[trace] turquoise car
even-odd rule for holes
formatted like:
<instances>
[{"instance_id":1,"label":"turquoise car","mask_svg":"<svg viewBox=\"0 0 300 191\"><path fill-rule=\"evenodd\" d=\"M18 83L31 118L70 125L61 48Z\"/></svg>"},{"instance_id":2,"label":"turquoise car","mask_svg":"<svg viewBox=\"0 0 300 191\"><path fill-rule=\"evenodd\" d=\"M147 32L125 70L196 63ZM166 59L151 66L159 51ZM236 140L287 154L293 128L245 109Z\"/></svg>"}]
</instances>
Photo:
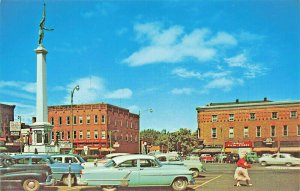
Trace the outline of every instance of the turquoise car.
<instances>
[{"instance_id":1,"label":"turquoise car","mask_svg":"<svg viewBox=\"0 0 300 191\"><path fill-rule=\"evenodd\" d=\"M19 154L21 155L17 155L13 156L15 163L16 166L28 166L33 168L37 165L48 164L52 170L53 176L58 182L61 181L64 185L68 185L69 164L65 163L55 163L55 162L49 155L43 154ZM71 164L70 167L71 181L72 185L74 185L79 177L80 177L80 171L84 168L79 164Z\"/></svg>"},{"instance_id":2,"label":"turquoise car","mask_svg":"<svg viewBox=\"0 0 300 191\"><path fill-rule=\"evenodd\" d=\"M99 186L104 190L108 191L115 190L119 187L123 186L128 187L143 187L166 186L171 186L173 190L180 191L185 190L188 184L193 184L194 180L191 172L187 168L183 166L173 165L162 165L154 156L144 155L127 155L123 156L116 157L110 160L103 166L92 168L88 168L83 170L81 175L81 179L77 182L78 185Z\"/></svg>"}]
</instances>

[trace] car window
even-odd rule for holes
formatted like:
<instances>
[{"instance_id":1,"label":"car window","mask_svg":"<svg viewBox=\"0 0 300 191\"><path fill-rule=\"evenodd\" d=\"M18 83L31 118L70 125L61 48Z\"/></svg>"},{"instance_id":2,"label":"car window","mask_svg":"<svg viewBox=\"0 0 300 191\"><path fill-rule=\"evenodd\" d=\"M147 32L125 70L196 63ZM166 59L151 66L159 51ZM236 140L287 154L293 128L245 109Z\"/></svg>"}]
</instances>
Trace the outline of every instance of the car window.
<instances>
[{"instance_id":1,"label":"car window","mask_svg":"<svg viewBox=\"0 0 300 191\"><path fill-rule=\"evenodd\" d=\"M141 159L140 162L140 167L155 167L159 165L153 160L145 159Z\"/></svg>"},{"instance_id":2,"label":"car window","mask_svg":"<svg viewBox=\"0 0 300 191\"><path fill-rule=\"evenodd\" d=\"M76 158L72 157L65 157L65 163L69 163L70 160L71 162L72 163L77 163L77 162Z\"/></svg>"},{"instance_id":3,"label":"car window","mask_svg":"<svg viewBox=\"0 0 300 191\"><path fill-rule=\"evenodd\" d=\"M62 157L53 157L54 161L57 163L62 163Z\"/></svg>"},{"instance_id":4,"label":"car window","mask_svg":"<svg viewBox=\"0 0 300 191\"><path fill-rule=\"evenodd\" d=\"M179 157L175 156L171 156L167 158L169 158L169 161L180 161Z\"/></svg>"},{"instance_id":5,"label":"car window","mask_svg":"<svg viewBox=\"0 0 300 191\"><path fill-rule=\"evenodd\" d=\"M277 155L273 155L272 158L277 158Z\"/></svg>"},{"instance_id":6,"label":"car window","mask_svg":"<svg viewBox=\"0 0 300 191\"><path fill-rule=\"evenodd\" d=\"M17 159L15 160L15 164L30 164L30 158L20 158L22 159Z\"/></svg>"},{"instance_id":7,"label":"car window","mask_svg":"<svg viewBox=\"0 0 300 191\"><path fill-rule=\"evenodd\" d=\"M281 158L286 158L286 156L282 155L278 156Z\"/></svg>"},{"instance_id":8,"label":"car window","mask_svg":"<svg viewBox=\"0 0 300 191\"><path fill-rule=\"evenodd\" d=\"M167 161L165 156L160 156L162 157L157 157L158 160L163 162L166 161Z\"/></svg>"},{"instance_id":9,"label":"car window","mask_svg":"<svg viewBox=\"0 0 300 191\"><path fill-rule=\"evenodd\" d=\"M47 164L51 162L47 159L45 158L44 158L32 158L32 164Z\"/></svg>"},{"instance_id":10,"label":"car window","mask_svg":"<svg viewBox=\"0 0 300 191\"><path fill-rule=\"evenodd\" d=\"M136 167L137 165L137 160L129 160L127 161L126 161L118 165L120 167Z\"/></svg>"}]
</instances>

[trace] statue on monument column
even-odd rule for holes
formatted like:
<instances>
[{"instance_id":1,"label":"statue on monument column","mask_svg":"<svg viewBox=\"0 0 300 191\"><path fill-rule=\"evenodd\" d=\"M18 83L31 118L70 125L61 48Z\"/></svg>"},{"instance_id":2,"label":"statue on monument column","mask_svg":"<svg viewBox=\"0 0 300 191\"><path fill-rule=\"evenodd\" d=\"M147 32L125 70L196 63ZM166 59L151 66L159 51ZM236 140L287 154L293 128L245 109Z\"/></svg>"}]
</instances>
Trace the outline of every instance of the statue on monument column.
<instances>
[{"instance_id":1,"label":"statue on monument column","mask_svg":"<svg viewBox=\"0 0 300 191\"><path fill-rule=\"evenodd\" d=\"M42 46L42 44L44 36L44 30L48 31L52 31L55 29L48 29L44 27L46 19L46 5L44 2L44 9L42 19L39 26L39 34L38 45L41 46Z\"/></svg>"}]
</instances>

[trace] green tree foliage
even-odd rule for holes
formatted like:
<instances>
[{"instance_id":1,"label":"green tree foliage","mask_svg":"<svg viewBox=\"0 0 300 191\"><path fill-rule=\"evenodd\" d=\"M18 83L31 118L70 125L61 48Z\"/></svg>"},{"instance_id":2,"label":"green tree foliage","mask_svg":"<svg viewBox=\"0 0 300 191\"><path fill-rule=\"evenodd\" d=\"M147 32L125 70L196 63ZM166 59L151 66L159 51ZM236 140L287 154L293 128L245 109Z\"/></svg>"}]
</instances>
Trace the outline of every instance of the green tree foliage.
<instances>
[{"instance_id":1,"label":"green tree foliage","mask_svg":"<svg viewBox=\"0 0 300 191\"><path fill-rule=\"evenodd\" d=\"M159 145L162 151L175 151L180 152L185 155L190 153L201 146L198 143L197 135L197 131L195 132L190 132L192 131L186 128L182 128L175 132L167 132L165 129L160 132L152 129L143 130L141 133L141 139L149 144L154 145Z\"/></svg>"}]
</instances>

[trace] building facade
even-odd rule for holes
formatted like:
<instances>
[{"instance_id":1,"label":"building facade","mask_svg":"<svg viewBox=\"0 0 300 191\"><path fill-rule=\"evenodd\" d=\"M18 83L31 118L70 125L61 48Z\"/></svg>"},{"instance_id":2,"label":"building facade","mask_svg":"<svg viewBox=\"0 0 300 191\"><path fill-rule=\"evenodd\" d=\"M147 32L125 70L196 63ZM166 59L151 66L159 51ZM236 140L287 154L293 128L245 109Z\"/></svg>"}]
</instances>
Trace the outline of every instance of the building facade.
<instances>
[{"instance_id":1,"label":"building facade","mask_svg":"<svg viewBox=\"0 0 300 191\"><path fill-rule=\"evenodd\" d=\"M236 102L218 103L210 103L204 106L196 108L197 112L199 137L204 147L203 152L232 152L236 153L252 151L263 153L285 152L292 153L298 156L300 152L300 121L299 117L300 109L300 101L288 101L276 102L270 101L265 98L261 101L257 101L241 102L237 99Z\"/></svg>"},{"instance_id":2,"label":"building facade","mask_svg":"<svg viewBox=\"0 0 300 191\"><path fill-rule=\"evenodd\" d=\"M54 127L52 133L52 138L55 142L55 143L60 145L61 151L63 153L69 152L72 146L71 145L73 142L73 147L76 153L80 153L84 152L93 155L106 154L111 151L118 152L139 153L139 115L132 113L127 109L103 103L98 103L96 104L87 104L73 105L71 110L71 105L51 106L48 107L48 120ZM73 138L70 136L73 129ZM72 123L72 115L73 117L73 126Z\"/></svg>"},{"instance_id":3,"label":"building facade","mask_svg":"<svg viewBox=\"0 0 300 191\"><path fill-rule=\"evenodd\" d=\"M11 137L10 130L10 121L14 121L14 113L15 105L12 105L0 104L0 145L4 145L6 141L7 142L10 141Z\"/></svg>"}]
</instances>

